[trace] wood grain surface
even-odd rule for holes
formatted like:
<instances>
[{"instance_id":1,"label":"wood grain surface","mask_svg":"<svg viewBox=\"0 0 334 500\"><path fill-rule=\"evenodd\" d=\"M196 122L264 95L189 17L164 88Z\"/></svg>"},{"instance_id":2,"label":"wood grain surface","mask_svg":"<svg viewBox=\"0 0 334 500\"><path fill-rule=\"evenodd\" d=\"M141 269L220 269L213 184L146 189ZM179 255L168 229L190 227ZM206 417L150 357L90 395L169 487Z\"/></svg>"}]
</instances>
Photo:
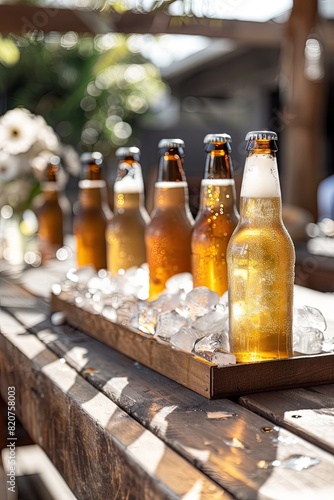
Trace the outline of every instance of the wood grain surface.
<instances>
[{"instance_id":1,"label":"wood grain surface","mask_svg":"<svg viewBox=\"0 0 334 500\"><path fill-rule=\"evenodd\" d=\"M17 393L17 414L34 441L44 449L78 499L150 499L176 499L194 495L201 499L231 498L227 493L134 419L82 377L62 359L58 357L35 336L22 332L22 326L12 317L1 311L0 316L2 331L0 338L0 351L1 392L4 396L8 386L15 386Z\"/></svg>"},{"instance_id":2,"label":"wood grain surface","mask_svg":"<svg viewBox=\"0 0 334 500\"><path fill-rule=\"evenodd\" d=\"M67 324L56 327L51 324L47 314L44 319L38 316L43 308L37 299L33 301L23 292L19 308L9 299L6 310L15 316L41 345L54 355L61 364L75 371L80 378L127 414L129 418L142 426L187 463L206 476L216 486L228 491L233 497L243 500L259 498L282 499L313 499L316 495L323 499L332 499L334 494L334 483L331 472L334 465L333 455L310 442L307 435L303 438L293 431L285 429L285 423L278 427L276 420L277 415L259 416L256 404L251 411L228 399L209 400L181 386L173 381L117 352ZM306 469L298 470L285 466L296 456L307 457L317 460L316 465ZM12 351L14 340L7 338L5 348L2 352ZM20 297L19 289L9 289L9 293ZM140 453L144 453L145 446L138 440ZM328 387L323 385L324 398L328 397ZM161 444L150 448L152 454ZM128 471L122 470L123 477L127 477ZM201 489L209 496L209 489ZM72 434L69 444L76 438ZM111 415L110 424L116 418ZM71 400L70 406L78 404ZM26 362L31 367L32 360ZM47 399L55 395L51 392ZM34 324L34 315L38 320ZM89 446L88 440L83 446ZM64 414L62 418L70 418Z\"/></svg>"}]
</instances>

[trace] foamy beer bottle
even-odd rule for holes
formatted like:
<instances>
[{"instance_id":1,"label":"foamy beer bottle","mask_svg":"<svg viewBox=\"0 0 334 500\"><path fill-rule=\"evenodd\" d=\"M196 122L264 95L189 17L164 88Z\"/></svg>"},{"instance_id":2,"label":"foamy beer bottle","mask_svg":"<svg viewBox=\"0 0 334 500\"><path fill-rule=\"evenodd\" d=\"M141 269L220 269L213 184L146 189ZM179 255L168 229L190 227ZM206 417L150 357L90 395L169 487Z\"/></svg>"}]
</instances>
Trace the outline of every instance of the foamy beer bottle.
<instances>
[{"instance_id":1,"label":"foamy beer bottle","mask_svg":"<svg viewBox=\"0 0 334 500\"><path fill-rule=\"evenodd\" d=\"M106 183L101 176L101 163L96 165L95 159L88 159L92 154L85 153L81 158L82 166L82 174L83 178L79 181L79 199L76 208L73 220L73 232L75 241L77 266L93 265L97 270L107 267L106 244L105 236L108 219L110 212L106 207L105 197L106 189Z\"/></svg>"},{"instance_id":2,"label":"foamy beer bottle","mask_svg":"<svg viewBox=\"0 0 334 500\"><path fill-rule=\"evenodd\" d=\"M184 142L179 139L162 139L159 144L159 157L158 176L154 192L154 206L151 216L151 220L146 229L145 237L150 279L150 300L155 299L164 290L167 279L176 274L186 272L191 272L191 234L194 221L189 208L188 187L184 170Z\"/></svg>"},{"instance_id":3,"label":"foamy beer bottle","mask_svg":"<svg viewBox=\"0 0 334 500\"><path fill-rule=\"evenodd\" d=\"M117 150L115 154L118 161L118 171L114 186L114 218L109 222L106 235L107 239L107 259L108 269L112 274L116 274L121 269L127 269L133 266L139 266L146 262L145 233L146 226L150 219L144 204L144 186L140 161L140 150L136 147L122 147Z\"/></svg>"},{"instance_id":4,"label":"foamy beer bottle","mask_svg":"<svg viewBox=\"0 0 334 500\"><path fill-rule=\"evenodd\" d=\"M238 214L236 206L235 184L232 175L231 146L231 137L227 134L210 134L205 136L204 141L206 155L204 177L201 182L200 208L197 215L192 235L192 269L194 286L205 286L221 295L228 290L226 252L229 240L238 222Z\"/></svg>"},{"instance_id":5,"label":"foamy beer bottle","mask_svg":"<svg viewBox=\"0 0 334 500\"><path fill-rule=\"evenodd\" d=\"M240 210L240 221L230 240L228 248L229 311L230 321L230 340L231 350L236 356L238 362L253 362L272 359L286 358L292 355L292 325L294 266L295 256L293 243L282 221L282 204L276 156L277 146L277 134L269 131L248 132L246 137L248 154L246 160L241 189Z\"/></svg>"},{"instance_id":6,"label":"foamy beer bottle","mask_svg":"<svg viewBox=\"0 0 334 500\"><path fill-rule=\"evenodd\" d=\"M64 214L59 199L59 189L57 179L60 167L60 158L57 156L52 156L47 165L46 174L45 179L41 182L42 198L42 202L37 210L37 214L39 226L38 233L39 247L41 254L43 260L54 258L58 249L63 246L64 232Z\"/></svg>"}]
</instances>

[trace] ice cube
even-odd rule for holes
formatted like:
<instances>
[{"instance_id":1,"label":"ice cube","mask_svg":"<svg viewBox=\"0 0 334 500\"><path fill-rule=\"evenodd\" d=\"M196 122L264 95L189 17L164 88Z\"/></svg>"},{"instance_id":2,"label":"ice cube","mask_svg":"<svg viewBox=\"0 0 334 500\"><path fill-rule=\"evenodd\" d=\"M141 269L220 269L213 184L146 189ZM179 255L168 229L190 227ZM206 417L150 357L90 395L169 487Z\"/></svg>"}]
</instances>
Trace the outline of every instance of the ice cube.
<instances>
[{"instance_id":1,"label":"ice cube","mask_svg":"<svg viewBox=\"0 0 334 500\"><path fill-rule=\"evenodd\" d=\"M175 294L166 293L162 293L157 299L149 303L160 313L169 312L174 310L178 308L182 303L182 295L181 293Z\"/></svg>"},{"instance_id":2,"label":"ice cube","mask_svg":"<svg viewBox=\"0 0 334 500\"><path fill-rule=\"evenodd\" d=\"M66 277L76 288L81 289L87 286L88 281L96 275L96 271L93 266L85 266L78 269L74 268L72 268L67 272Z\"/></svg>"},{"instance_id":3,"label":"ice cube","mask_svg":"<svg viewBox=\"0 0 334 500\"><path fill-rule=\"evenodd\" d=\"M325 338L322 344L322 350L325 352L334 352L334 337L327 337L329 338Z\"/></svg>"},{"instance_id":4,"label":"ice cube","mask_svg":"<svg viewBox=\"0 0 334 500\"><path fill-rule=\"evenodd\" d=\"M102 269L95 275L90 278L87 283L87 289L91 291L93 293L98 290L103 291L107 293L110 289L111 285L111 276L106 270Z\"/></svg>"},{"instance_id":5,"label":"ice cube","mask_svg":"<svg viewBox=\"0 0 334 500\"><path fill-rule=\"evenodd\" d=\"M188 322L187 319L182 316L175 311L170 311L172 312L168 312L160 314L157 323L155 331L155 337L159 340L161 339L165 341L169 341L172 336L179 331L181 327L186 326Z\"/></svg>"},{"instance_id":6,"label":"ice cube","mask_svg":"<svg viewBox=\"0 0 334 500\"><path fill-rule=\"evenodd\" d=\"M293 350L296 352L306 354L316 354L322 352L322 347L324 339L323 332L317 329L313 328L299 328L298 331L294 330L293 337Z\"/></svg>"},{"instance_id":7,"label":"ice cube","mask_svg":"<svg viewBox=\"0 0 334 500\"><path fill-rule=\"evenodd\" d=\"M171 337L170 341L173 346L179 349L190 353L192 350L197 339L203 337L203 333L197 331L191 328L187 327L182 327L178 332Z\"/></svg>"},{"instance_id":8,"label":"ice cube","mask_svg":"<svg viewBox=\"0 0 334 500\"><path fill-rule=\"evenodd\" d=\"M218 304L215 308L215 310L209 312L198 318L192 323L192 327L204 333L205 335L211 333L219 333L228 330L227 321L228 323L228 310Z\"/></svg>"},{"instance_id":9,"label":"ice cube","mask_svg":"<svg viewBox=\"0 0 334 500\"><path fill-rule=\"evenodd\" d=\"M139 301L134 308L133 312L130 318L130 324L134 327L145 333L154 334L157 321L159 313L157 309L153 305L152 307L153 301L152 303L145 301Z\"/></svg>"},{"instance_id":10,"label":"ice cube","mask_svg":"<svg viewBox=\"0 0 334 500\"><path fill-rule=\"evenodd\" d=\"M236 356L233 354L229 352L225 352L222 350L217 350L212 353L212 355L210 361L220 367L228 365L235 365L236 363ZM208 353L205 354L208 355Z\"/></svg>"},{"instance_id":11,"label":"ice cube","mask_svg":"<svg viewBox=\"0 0 334 500\"><path fill-rule=\"evenodd\" d=\"M225 291L221 297L219 303L220 304L228 308L228 291Z\"/></svg>"},{"instance_id":12,"label":"ice cube","mask_svg":"<svg viewBox=\"0 0 334 500\"><path fill-rule=\"evenodd\" d=\"M127 295L131 295L138 298L142 300L146 300L149 295L149 275L147 266L143 265L139 267L132 267L126 270L123 274L118 276L120 280L122 288L123 293Z\"/></svg>"},{"instance_id":13,"label":"ice cube","mask_svg":"<svg viewBox=\"0 0 334 500\"><path fill-rule=\"evenodd\" d=\"M198 353L209 352L213 352L218 349L222 349L229 352L230 347L229 342L228 331L222 331L220 332L212 333L203 337L203 338L197 340L194 346L194 352Z\"/></svg>"},{"instance_id":14,"label":"ice cube","mask_svg":"<svg viewBox=\"0 0 334 500\"><path fill-rule=\"evenodd\" d=\"M219 303L219 295L215 292L211 290L206 287L202 286L203 287L196 287L186 295L185 300L185 307L188 312L189 316L193 317L198 316L202 316L210 311L213 307Z\"/></svg>"},{"instance_id":15,"label":"ice cube","mask_svg":"<svg viewBox=\"0 0 334 500\"><path fill-rule=\"evenodd\" d=\"M101 314L108 319L113 322L116 322L117 318L117 311L110 305L105 305L102 310L102 312Z\"/></svg>"},{"instance_id":16,"label":"ice cube","mask_svg":"<svg viewBox=\"0 0 334 500\"><path fill-rule=\"evenodd\" d=\"M173 294L177 294L180 292L187 293L191 291L193 287L193 279L191 273L180 273L171 277L166 281L165 286L167 293Z\"/></svg>"},{"instance_id":17,"label":"ice cube","mask_svg":"<svg viewBox=\"0 0 334 500\"><path fill-rule=\"evenodd\" d=\"M326 321L320 310L311 306L303 305L294 308L293 313L293 323L294 329L298 330L301 328L313 328L324 332L327 327Z\"/></svg>"}]
</instances>

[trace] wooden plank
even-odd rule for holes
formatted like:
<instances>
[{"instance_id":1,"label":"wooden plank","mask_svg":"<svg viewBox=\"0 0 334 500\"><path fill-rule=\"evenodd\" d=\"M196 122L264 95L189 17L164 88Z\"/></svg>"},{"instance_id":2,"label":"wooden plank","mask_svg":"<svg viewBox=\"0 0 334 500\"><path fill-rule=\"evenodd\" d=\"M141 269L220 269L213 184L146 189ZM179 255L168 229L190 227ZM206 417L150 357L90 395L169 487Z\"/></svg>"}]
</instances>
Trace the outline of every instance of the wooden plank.
<instances>
[{"instance_id":1,"label":"wooden plank","mask_svg":"<svg viewBox=\"0 0 334 500\"><path fill-rule=\"evenodd\" d=\"M65 293L51 296L51 306L54 311L64 311L68 322L81 329L90 335L122 353L194 391L209 398L214 398L234 396L266 390L281 389L295 387L303 387L315 384L326 384L334 380L334 353L327 353L310 356L297 356L287 359L245 364L239 364L219 368L203 361L196 357L160 344L151 338L147 338L121 325L114 323L99 315L75 306L71 301L71 297Z\"/></svg>"},{"instance_id":2,"label":"wooden plank","mask_svg":"<svg viewBox=\"0 0 334 500\"><path fill-rule=\"evenodd\" d=\"M275 423L288 429L328 451L334 454L334 385L329 385L296 390L280 391L273 393L265 393L257 394L241 397L239 402L247 408L275 422Z\"/></svg>"},{"instance_id":3,"label":"wooden plank","mask_svg":"<svg viewBox=\"0 0 334 500\"><path fill-rule=\"evenodd\" d=\"M208 499L231 498L226 492L167 446L160 439L129 416L114 403L85 380L63 360L54 355L48 348L33 335L22 335L21 328L13 318L2 311L1 316L2 333L0 337L0 351L1 393L5 394L9 385L16 387L17 413L34 440L44 449L78 499L129 498L144 500L191 498Z\"/></svg>"},{"instance_id":4,"label":"wooden plank","mask_svg":"<svg viewBox=\"0 0 334 500\"><path fill-rule=\"evenodd\" d=\"M237 498L248 500L255 497L276 498L299 499L301 491L305 498L312 498L316 491L323 499L332 498L334 491L334 482L330 479L329 470L333 469L334 461L332 456L283 429L279 429L266 419L260 417L228 400L208 400L194 393L150 370L66 325L56 328L51 327L38 332L39 338L62 357L108 397L165 442L213 479ZM276 459L283 463L292 455L298 455L317 458L321 462L316 466L297 474L295 470L270 466Z\"/></svg>"},{"instance_id":5,"label":"wooden plank","mask_svg":"<svg viewBox=\"0 0 334 500\"><path fill-rule=\"evenodd\" d=\"M5 34L16 34L20 35L28 32L41 31L45 33L56 31L63 33L70 31L74 31L80 34L91 33L106 33L110 32L110 27L102 15L95 11L89 10L79 10L55 7L43 7L39 5L8 5L0 5L0 31Z\"/></svg>"}]
</instances>

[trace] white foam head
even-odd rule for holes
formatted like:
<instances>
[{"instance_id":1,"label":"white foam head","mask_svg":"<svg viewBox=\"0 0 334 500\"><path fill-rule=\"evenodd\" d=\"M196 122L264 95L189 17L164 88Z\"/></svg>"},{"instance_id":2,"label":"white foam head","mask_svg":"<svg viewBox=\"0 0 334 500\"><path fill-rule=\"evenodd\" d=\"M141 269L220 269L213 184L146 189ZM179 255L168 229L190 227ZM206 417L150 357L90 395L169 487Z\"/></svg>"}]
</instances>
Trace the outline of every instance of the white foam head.
<instances>
[{"instance_id":1,"label":"white foam head","mask_svg":"<svg viewBox=\"0 0 334 500\"><path fill-rule=\"evenodd\" d=\"M141 176L137 176L136 178L131 176L126 176L121 179L115 181L114 188L114 192L117 193L143 193L144 191L144 186L143 181Z\"/></svg>"},{"instance_id":2,"label":"white foam head","mask_svg":"<svg viewBox=\"0 0 334 500\"><path fill-rule=\"evenodd\" d=\"M186 188L187 186L187 182L183 181L177 181L179 182L173 181L159 181L155 183L155 187L158 188Z\"/></svg>"},{"instance_id":3,"label":"white foam head","mask_svg":"<svg viewBox=\"0 0 334 500\"><path fill-rule=\"evenodd\" d=\"M88 189L92 188L93 189L99 188L103 188L106 186L106 182L103 180L93 180L83 179L85 180L80 180L78 184L79 186L79 188Z\"/></svg>"},{"instance_id":4,"label":"white foam head","mask_svg":"<svg viewBox=\"0 0 334 500\"><path fill-rule=\"evenodd\" d=\"M241 197L254 198L259 198L280 197L281 195L279 179L277 167L277 162L275 157L270 157L264 154L255 154L246 158L245 167L241 190Z\"/></svg>"}]
</instances>

